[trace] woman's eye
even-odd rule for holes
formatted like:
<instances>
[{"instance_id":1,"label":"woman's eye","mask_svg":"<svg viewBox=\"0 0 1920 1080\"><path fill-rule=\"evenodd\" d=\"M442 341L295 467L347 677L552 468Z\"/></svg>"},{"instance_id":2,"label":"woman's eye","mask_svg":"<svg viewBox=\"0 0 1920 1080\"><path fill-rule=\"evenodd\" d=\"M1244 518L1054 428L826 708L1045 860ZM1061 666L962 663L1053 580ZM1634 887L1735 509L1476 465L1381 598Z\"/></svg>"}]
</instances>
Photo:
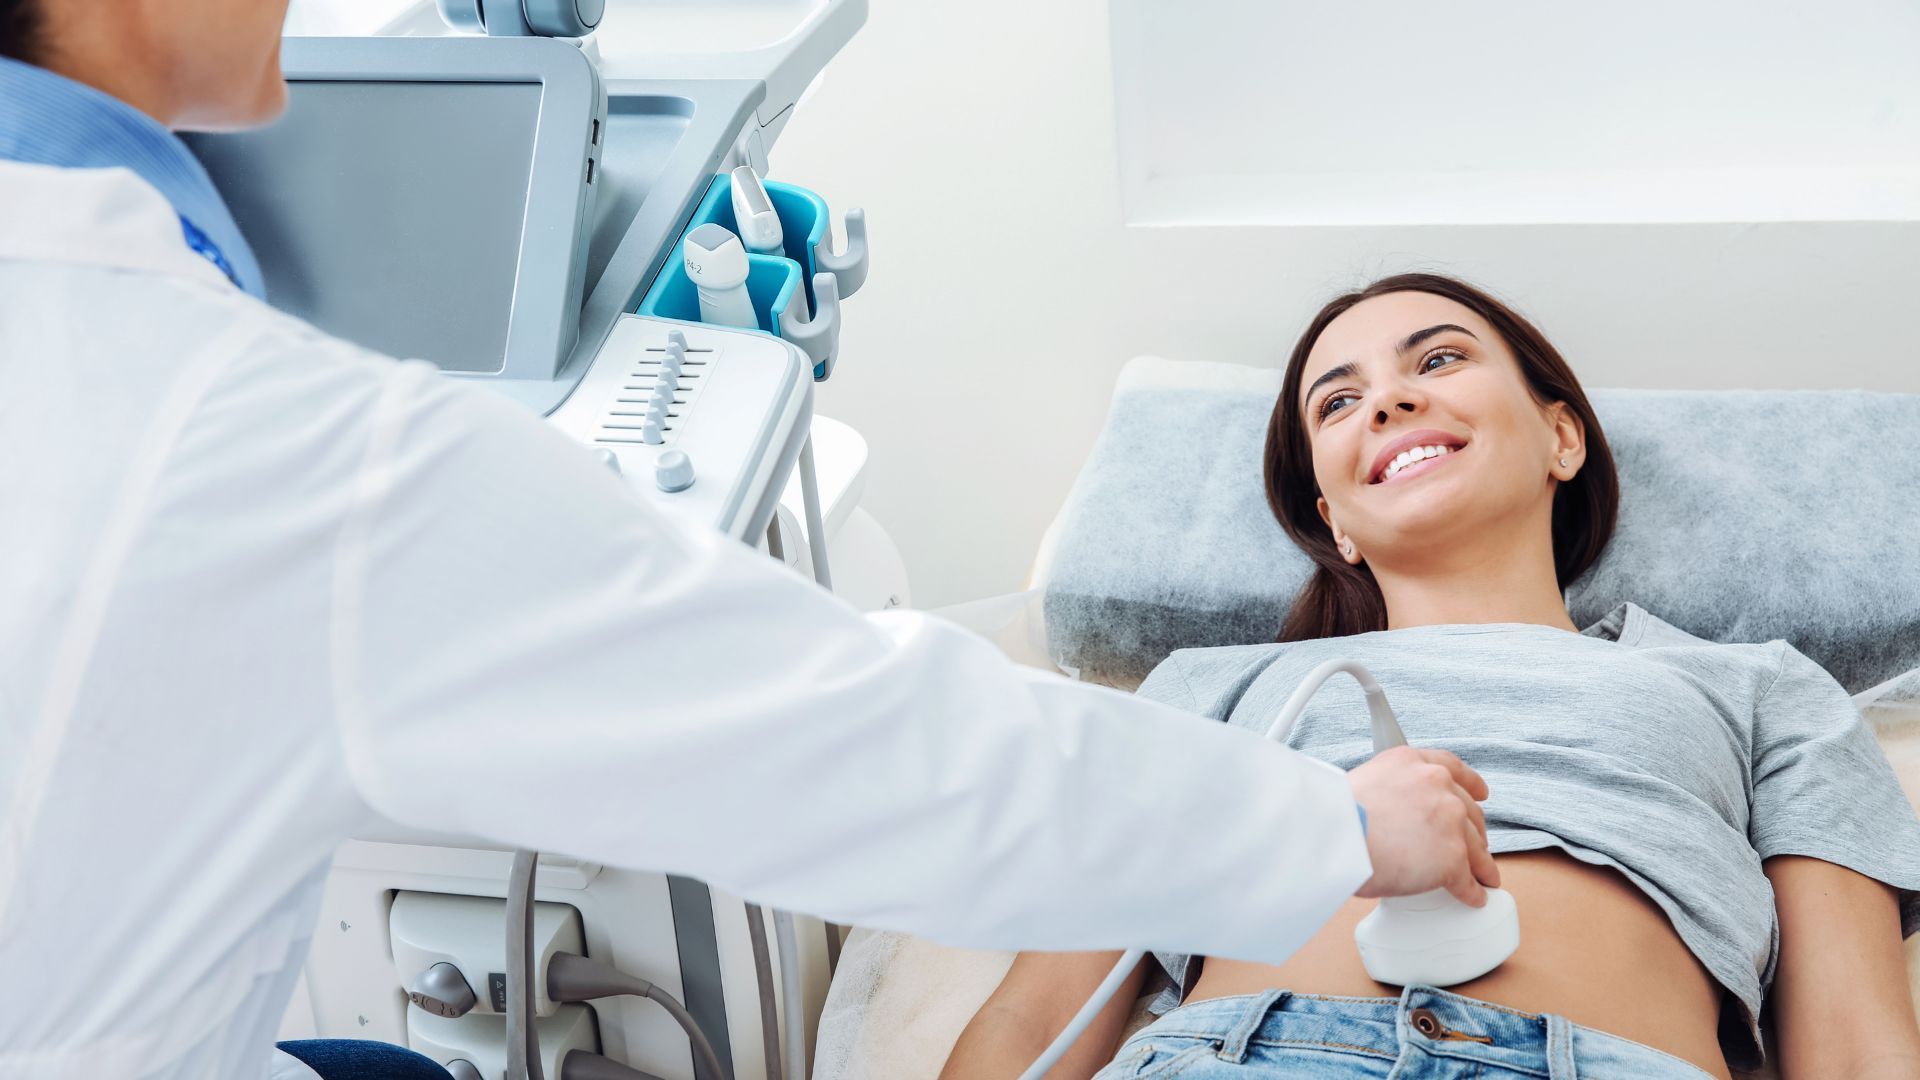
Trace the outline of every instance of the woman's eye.
<instances>
[{"instance_id":1,"label":"woman's eye","mask_svg":"<svg viewBox=\"0 0 1920 1080\"><path fill-rule=\"evenodd\" d=\"M1418 372L1422 374L1430 373L1449 362L1466 359L1465 355L1453 349L1442 349L1428 354L1419 361L1417 367ZM1335 392L1324 399L1315 412L1316 420L1323 422L1357 396L1350 392Z\"/></svg>"}]
</instances>

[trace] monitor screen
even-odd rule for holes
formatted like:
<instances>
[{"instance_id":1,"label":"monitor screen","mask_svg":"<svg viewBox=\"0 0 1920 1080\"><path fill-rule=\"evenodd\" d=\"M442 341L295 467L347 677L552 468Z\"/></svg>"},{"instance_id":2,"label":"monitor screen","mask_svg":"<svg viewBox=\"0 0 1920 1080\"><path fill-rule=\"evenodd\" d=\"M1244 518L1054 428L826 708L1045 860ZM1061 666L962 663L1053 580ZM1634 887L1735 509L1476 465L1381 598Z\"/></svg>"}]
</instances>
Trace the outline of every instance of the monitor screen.
<instances>
[{"instance_id":1,"label":"monitor screen","mask_svg":"<svg viewBox=\"0 0 1920 1080\"><path fill-rule=\"evenodd\" d=\"M228 202L262 267L270 303L330 333L391 356L428 359L449 372L499 372L504 366L543 86L534 82L335 81L294 81L286 116L268 128L246 133L186 136Z\"/></svg>"}]
</instances>

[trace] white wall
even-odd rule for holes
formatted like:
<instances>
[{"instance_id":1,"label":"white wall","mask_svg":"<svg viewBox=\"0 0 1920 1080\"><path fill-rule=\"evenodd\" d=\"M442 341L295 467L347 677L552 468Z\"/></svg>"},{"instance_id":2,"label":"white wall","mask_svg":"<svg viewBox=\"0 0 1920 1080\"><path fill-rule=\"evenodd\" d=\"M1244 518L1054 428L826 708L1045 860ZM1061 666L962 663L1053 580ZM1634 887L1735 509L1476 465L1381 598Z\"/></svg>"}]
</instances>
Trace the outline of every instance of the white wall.
<instances>
[{"instance_id":1,"label":"white wall","mask_svg":"<svg viewBox=\"0 0 1920 1080\"><path fill-rule=\"evenodd\" d=\"M1376 225L1912 220L1920 217L1920 8L1910 0L1610 0L1603 9L1521 0L1377 0L1323 4L1251 3L1246 0L1111 0L1122 195L1129 222L1165 224ZM1274 42L1309 43L1276 61ZM1249 138L1249 119L1257 130L1285 131L1287 138ZM1219 110L1223 98L1249 106Z\"/></svg>"},{"instance_id":2,"label":"white wall","mask_svg":"<svg viewBox=\"0 0 1920 1080\"><path fill-rule=\"evenodd\" d=\"M794 119L773 156L775 176L815 187L835 206L866 205L874 232L875 275L848 307L841 368L820 394L820 410L858 426L875 451L865 505L890 529L908 558L917 606L933 606L1020 588L1037 543L1097 434L1117 369L1136 353L1277 365L1306 317L1335 290L1405 267L1451 271L1495 288L1539 322L1590 385L1685 387L1859 387L1920 392L1920 224L1855 224L1337 228L1131 228L1121 225L1106 0L872 0L872 18ZM1247 130L1259 134L1261 117L1249 107Z\"/></svg>"}]
</instances>

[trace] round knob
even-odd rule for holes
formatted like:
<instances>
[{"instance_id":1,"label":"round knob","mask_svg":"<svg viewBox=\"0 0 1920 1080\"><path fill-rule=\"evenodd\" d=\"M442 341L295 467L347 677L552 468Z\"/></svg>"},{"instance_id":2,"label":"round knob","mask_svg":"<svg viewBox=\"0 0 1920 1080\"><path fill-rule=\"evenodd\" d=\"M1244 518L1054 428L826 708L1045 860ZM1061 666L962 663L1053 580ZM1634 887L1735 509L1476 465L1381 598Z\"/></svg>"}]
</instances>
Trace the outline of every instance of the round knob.
<instances>
[{"instance_id":1,"label":"round knob","mask_svg":"<svg viewBox=\"0 0 1920 1080\"><path fill-rule=\"evenodd\" d=\"M656 483L662 491L670 493L685 490L694 483L695 475L691 458L683 451L675 450L662 453L656 462L655 471Z\"/></svg>"},{"instance_id":2,"label":"round knob","mask_svg":"<svg viewBox=\"0 0 1920 1080\"><path fill-rule=\"evenodd\" d=\"M583 37L594 30L604 15L605 0L522 0L524 14L529 27L537 34L550 37Z\"/></svg>"},{"instance_id":3,"label":"round knob","mask_svg":"<svg viewBox=\"0 0 1920 1080\"><path fill-rule=\"evenodd\" d=\"M484 1080L483 1075L473 1063L464 1059L455 1059L445 1064L446 1071L456 1080Z\"/></svg>"},{"instance_id":4,"label":"round knob","mask_svg":"<svg viewBox=\"0 0 1920 1080\"><path fill-rule=\"evenodd\" d=\"M603 447L598 449L598 455L603 464L617 474L621 473L621 466L617 455L611 449Z\"/></svg>"},{"instance_id":5,"label":"round knob","mask_svg":"<svg viewBox=\"0 0 1920 1080\"><path fill-rule=\"evenodd\" d=\"M689 344L682 330L674 329L667 333L667 346L668 350L677 349L684 351Z\"/></svg>"},{"instance_id":6,"label":"round knob","mask_svg":"<svg viewBox=\"0 0 1920 1080\"><path fill-rule=\"evenodd\" d=\"M432 1014L449 1018L457 1018L463 1016L474 1008L477 1002L474 992L458 968L448 962L438 962L419 974L408 989L409 1000L415 1005Z\"/></svg>"}]
</instances>

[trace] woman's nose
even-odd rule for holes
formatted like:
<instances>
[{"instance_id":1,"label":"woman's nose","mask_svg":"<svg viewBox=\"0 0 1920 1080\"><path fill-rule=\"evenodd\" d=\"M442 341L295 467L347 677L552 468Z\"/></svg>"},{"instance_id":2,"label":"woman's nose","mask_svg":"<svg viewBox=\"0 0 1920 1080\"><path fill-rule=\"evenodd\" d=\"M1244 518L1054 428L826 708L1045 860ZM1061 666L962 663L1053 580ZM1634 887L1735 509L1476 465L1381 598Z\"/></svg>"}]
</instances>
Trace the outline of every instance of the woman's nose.
<instances>
[{"instance_id":1,"label":"woman's nose","mask_svg":"<svg viewBox=\"0 0 1920 1080\"><path fill-rule=\"evenodd\" d=\"M1415 403L1409 400L1402 399L1395 402L1391 407L1394 410L1409 413L1418 411ZM1381 408L1376 413L1375 420L1376 424L1384 424L1389 418L1390 413L1387 408Z\"/></svg>"}]
</instances>

